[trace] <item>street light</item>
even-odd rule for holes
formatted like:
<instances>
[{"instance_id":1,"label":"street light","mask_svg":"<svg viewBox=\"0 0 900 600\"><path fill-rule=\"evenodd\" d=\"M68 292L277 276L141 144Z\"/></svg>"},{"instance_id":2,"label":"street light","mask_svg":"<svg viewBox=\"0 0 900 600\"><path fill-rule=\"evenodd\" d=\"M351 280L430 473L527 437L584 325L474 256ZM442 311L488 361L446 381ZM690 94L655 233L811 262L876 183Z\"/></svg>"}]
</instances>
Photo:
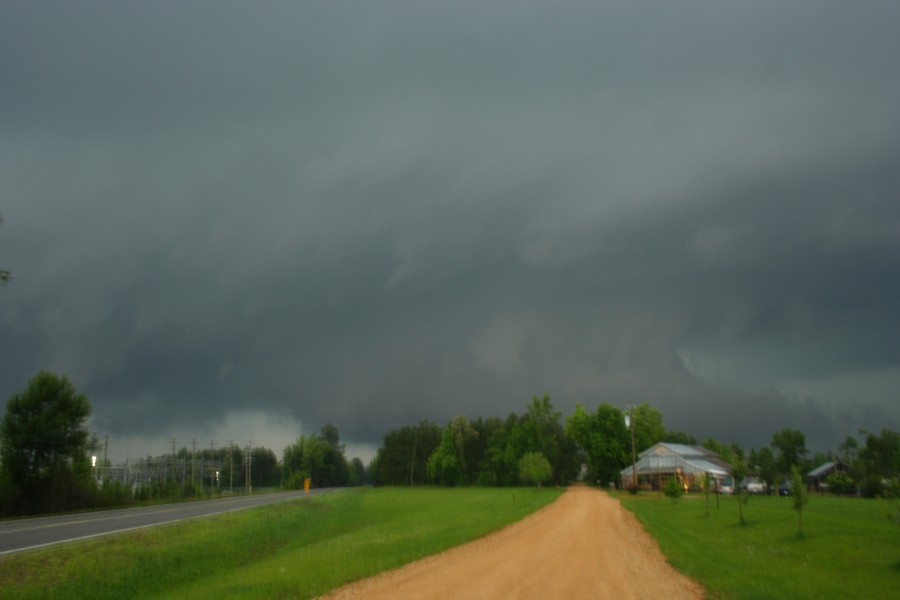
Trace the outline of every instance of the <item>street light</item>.
<instances>
[{"instance_id":1,"label":"street light","mask_svg":"<svg viewBox=\"0 0 900 600\"><path fill-rule=\"evenodd\" d=\"M633 410L633 405L628 405L629 413L625 415L625 419L626 427L629 427L631 431L632 453L632 461L633 471L632 488L636 491L638 487L638 484L636 472L636 460L635 437Z\"/></svg>"}]
</instances>

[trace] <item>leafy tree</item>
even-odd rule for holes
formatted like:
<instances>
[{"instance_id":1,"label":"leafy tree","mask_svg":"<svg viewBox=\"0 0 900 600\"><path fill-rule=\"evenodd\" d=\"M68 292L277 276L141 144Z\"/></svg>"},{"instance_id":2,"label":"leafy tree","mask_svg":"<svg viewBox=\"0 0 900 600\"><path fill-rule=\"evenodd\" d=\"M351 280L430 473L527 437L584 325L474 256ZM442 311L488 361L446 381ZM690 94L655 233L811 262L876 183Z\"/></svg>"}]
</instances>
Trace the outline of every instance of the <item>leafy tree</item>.
<instances>
[{"instance_id":1,"label":"leafy tree","mask_svg":"<svg viewBox=\"0 0 900 600\"><path fill-rule=\"evenodd\" d=\"M491 485L495 486L512 485L518 483L518 475L515 471L510 469L506 459L506 451L509 440L509 429L504 421L498 418L492 418L485 420L479 418L473 425L479 435L477 442L481 448L478 457L477 478L475 482L479 485ZM515 423L518 418L511 414L511 423Z\"/></svg>"},{"instance_id":2,"label":"leafy tree","mask_svg":"<svg viewBox=\"0 0 900 600\"><path fill-rule=\"evenodd\" d=\"M709 517L710 500L709 500L711 481L710 472L704 472L703 479L703 488L705 497L706 505L706 516ZM717 495L717 503L718 501L718 493Z\"/></svg>"},{"instance_id":3,"label":"leafy tree","mask_svg":"<svg viewBox=\"0 0 900 600\"><path fill-rule=\"evenodd\" d=\"M844 461L849 467L853 468L859 446L857 440L852 436L847 436L843 442L839 446L839 451Z\"/></svg>"},{"instance_id":4,"label":"leafy tree","mask_svg":"<svg viewBox=\"0 0 900 600\"><path fill-rule=\"evenodd\" d=\"M270 449L262 447L255 447L250 451L251 463L251 484L255 487L277 486L280 479L280 471L277 458L274 452Z\"/></svg>"},{"instance_id":5,"label":"leafy tree","mask_svg":"<svg viewBox=\"0 0 900 600\"><path fill-rule=\"evenodd\" d=\"M661 441L692 446L697 446L697 439L691 435L684 432L676 431L667 431Z\"/></svg>"},{"instance_id":6,"label":"leafy tree","mask_svg":"<svg viewBox=\"0 0 900 600\"><path fill-rule=\"evenodd\" d=\"M664 494L670 498L674 501L680 499L684 493L684 489L682 485L673 477L668 480L666 485L664 489Z\"/></svg>"},{"instance_id":7,"label":"leafy tree","mask_svg":"<svg viewBox=\"0 0 900 600\"><path fill-rule=\"evenodd\" d=\"M666 437L666 431L663 425L662 416L658 410L645 403L634 407L632 413L634 421L634 435L636 451L639 454L648 448L661 441Z\"/></svg>"},{"instance_id":8,"label":"leafy tree","mask_svg":"<svg viewBox=\"0 0 900 600\"><path fill-rule=\"evenodd\" d=\"M321 428L318 440L324 444L322 463L314 481L315 485L323 487L344 486L349 483L350 475L349 467L344 452L344 445L340 443L340 438L338 430L334 425L328 423Z\"/></svg>"},{"instance_id":9,"label":"leafy tree","mask_svg":"<svg viewBox=\"0 0 900 600\"><path fill-rule=\"evenodd\" d=\"M730 473L734 480L735 493L738 499L739 515L740 524L745 525L746 523L743 511L743 507L745 503L745 497L741 483L745 478L747 474L747 468L745 460L741 454L732 451L732 457L730 463Z\"/></svg>"},{"instance_id":10,"label":"leafy tree","mask_svg":"<svg viewBox=\"0 0 900 600\"><path fill-rule=\"evenodd\" d=\"M552 478L552 469L548 460L539 452L527 452L519 462L519 477L522 482L526 484L533 483L539 486Z\"/></svg>"},{"instance_id":11,"label":"leafy tree","mask_svg":"<svg viewBox=\"0 0 900 600\"><path fill-rule=\"evenodd\" d=\"M826 477L826 482L831 493L841 495L846 495L853 494L856 489L856 484L852 477L846 473L837 471Z\"/></svg>"},{"instance_id":12,"label":"leafy tree","mask_svg":"<svg viewBox=\"0 0 900 600\"><path fill-rule=\"evenodd\" d=\"M774 454L769 446L765 446L758 451L751 449L749 460L749 468L759 476L771 489L778 479L778 468Z\"/></svg>"},{"instance_id":13,"label":"leafy tree","mask_svg":"<svg viewBox=\"0 0 900 600\"><path fill-rule=\"evenodd\" d=\"M792 504L798 515L798 536L802 536L802 512L803 508L808 501L809 496L803 476L798 466L794 465L791 470L792 484Z\"/></svg>"},{"instance_id":14,"label":"leafy tree","mask_svg":"<svg viewBox=\"0 0 900 600\"><path fill-rule=\"evenodd\" d=\"M560 413L553 410L552 404L549 396L545 395L540 399L533 397L522 424L523 431L526 437L529 449L534 452L539 452L551 463L556 462L559 454L559 443L558 434Z\"/></svg>"},{"instance_id":15,"label":"leafy tree","mask_svg":"<svg viewBox=\"0 0 900 600\"><path fill-rule=\"evenodd\" d=\"M530 450L528 437L524 427L525 416L520 416L512 413L503 421L495 418L483 422L477 420L473 425L479 434L478 442L483 444L483 452L479 458L478 472L476 482L485 485L499 485L503 486L520 484L518 464L523 455Z\"/></svg>"},{"instance_id":16,"label":"leafy tree","mask_svg":"<svg viewBox=\"0 0 900 600\"><path fill-rule=\"evenodd\" d=\"M576 405L575 412L566 420L566 432L571 439L586 452L590 477L604 483L617 480L621 470L626 464L630 464L631 450L630 434L626 428L622 411L606 403L599 405L594 414L589 414L580 404Z\"/></svg>"},{"instance_id":17,"label":"leafy tree","mask_svg":"<svg viewBox=\"0 0 900 600\"><path fill-rule=\"evenodd\" d=\"M900 473L900 433L884 428L880 434L867 433L864 446L859 450L859 457L867 472L885 479L889 479Z\"/></svg>"},{"instance_id":18,"label":"leafy tree","mask_svg":"<svg viewBox=\"0 0 900 600\"><path fill-rule=\"evenodd\" d=\"M800 467L801 462L808 452L805 443L805 435L797 429L784 429L774 434L772 440L771 447L777 451L777 465L781 473L791 473L794 466Z\"/></svg>"},{"instance_id":19,"label":"leafy tree","mask_svg":"<svg viewBox=\"0 0 900 600\"><path fill-rule=\"evenodd\" d=\"M436 424L423 419L418 425L401 427L386 434L382 445L377 452L370 469L373 481L386 485L421 485L427 482L427 461L441 441L441 428Z\"/></svg>"},{"instance_id":20,"label":"leafy tree","mask_svg":"<svg viewBox=\"0 0 900 600\"><path fill-rule=\"evenodd\" d=\"M327 423L321 427L319 437L330 444L332 448L341 453L344 453L344 446L340 442L340 435L337 427L330 423Z\"/></svg>"},{"instance_id":21,"label":"leafy tree","mask_svg":"<svg viewBox=\"0 0 900 600\"><path fill-rule=\"evenodd\" d=\"M288 489L302 489L305 478L310 478L313 486L322 487L344 486L350 482L350 472L336 428L330 425L324 426L320 435L301 435L296 442L284 450L282 469L282 486Z\"/></svg>"},{"instance_id":22,"label":"leafy tree","mask_svg":"<svg viewBox=\"0 0 900 600\"><path fill-rule=\"evenodd\" d=\"M358 457L354 457L350 462L350 485L355 486L364 485L367 481L366 470L362 460Z\"/></svg>"},{"instance_id":23,"label":"leafy tree","mask_svg":"<svg viewBox=\"0 0 900 600\"><path fill-rule=\"evenodd\" d=\"M716 453L725 462L729 464L732 462L733 454L733 450L728 446L724 445L712 438L708 438L701 443L702 447Z\"/></svg>"},{"instance_id":24,"label":"leafy tree","mask_svg":"<svg viewBox=\"0 0 900 600\"><path fill-rule=\"evenodd\" d=\"M547 394L540 399L534 396L526 414L521 422L522 433L524 437L526 451L541 453L551 465L553 479L558 483L563 483L574 476L577 470L574 458L575 445L566 439L565 431L560 422L561 413L553 410L551 399Z\"/></svg>"},{"instance_id":25,"label":"leafy tree","mask_svg":"<svg viewBox=\"0 0 900 600\"><path fill-rule=\"evenodd\" d=\"M77 393L67 378L42 371L29 381L25 391L10 398L0 429L0 474L7 496L5 504L8 511L18 513L56 511L82 507L90 503L97 490L91 475L91 466L88 454L90 438L85 422L91 411L86 395Z\"/></svg>"},{"instance_id":26,"label":"leafy tree","mask_svg":"<svg viewBox=\"0 0 900 600\"><path fill-rule=\"evenodd\" d=\"M429 458L427 466L429 477L432 481L443 485L452 486L466 485L472 482L471 474L466 459L466 445L478 437L478 433L464 415L458 415L452 419L442 432L441 442Z\"/></svg>"}]
</instances>

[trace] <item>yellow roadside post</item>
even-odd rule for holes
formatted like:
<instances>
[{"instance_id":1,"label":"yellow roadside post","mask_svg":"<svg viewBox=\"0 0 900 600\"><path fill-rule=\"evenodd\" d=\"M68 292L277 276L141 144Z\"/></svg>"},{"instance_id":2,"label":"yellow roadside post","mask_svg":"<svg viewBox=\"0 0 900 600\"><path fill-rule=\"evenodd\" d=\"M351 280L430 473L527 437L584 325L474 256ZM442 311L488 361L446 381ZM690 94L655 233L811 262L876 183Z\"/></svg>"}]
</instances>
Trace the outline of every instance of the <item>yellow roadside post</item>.
<instances>
[{"instance_id":1,"label":"yellow roadside post","mask_svg":"<svg viewBox=\"0 0 900 600\"><path fill-rule=\"evenodd\" d=\"M309 496L310 490L310 478L305 478L304 483L304 491L306 496Z\"/></svg>"}]
</instances>

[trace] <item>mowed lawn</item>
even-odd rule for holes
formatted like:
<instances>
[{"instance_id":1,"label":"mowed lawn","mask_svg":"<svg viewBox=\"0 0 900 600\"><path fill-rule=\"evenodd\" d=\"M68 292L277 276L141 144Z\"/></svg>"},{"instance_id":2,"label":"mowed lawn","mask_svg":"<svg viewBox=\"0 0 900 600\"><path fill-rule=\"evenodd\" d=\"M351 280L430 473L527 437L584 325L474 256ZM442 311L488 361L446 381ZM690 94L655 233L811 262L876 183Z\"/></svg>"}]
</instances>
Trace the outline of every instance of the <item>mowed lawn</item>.
<instances>
[{"instance_id":1,"label":"mowed lawn","mask_svg":"<svg viewBox=\"0 0 900 600\"><path fill-rule=\"evenodd\" d=\"M0 559L0 598L13 599L227 598L231 599L310 598L355 580L382 572L484 535L516 521L555 500L562 491L557 489L491 488L442 489L434 488L388 488L380 489L355 489L198 521L147 530L133 534L23 555Z\"/></svg>"},{"instance_id":2,"label":"mowed lawn","mask_svg":"<svg viewBox=\"0 0 900 600\"><path fill-rule=\"evenodd\" d=\"M797 536L797 513L792 507L791 498L773 497L751 497L744 507L745 525L739 525L738 500L734 497L721 497L719 509L711 496L708 517L704 495L689 495L675 502L660 495L642 495L636 498L619 493L623 506L634 512L647 531L657 540L671 564L706 587L711 598L762 599L900 599L900 524L892 521L889 511L898 509L880 500L813 496L804 508L802 518L803 536Z\"/></svg>"}]
</instances>

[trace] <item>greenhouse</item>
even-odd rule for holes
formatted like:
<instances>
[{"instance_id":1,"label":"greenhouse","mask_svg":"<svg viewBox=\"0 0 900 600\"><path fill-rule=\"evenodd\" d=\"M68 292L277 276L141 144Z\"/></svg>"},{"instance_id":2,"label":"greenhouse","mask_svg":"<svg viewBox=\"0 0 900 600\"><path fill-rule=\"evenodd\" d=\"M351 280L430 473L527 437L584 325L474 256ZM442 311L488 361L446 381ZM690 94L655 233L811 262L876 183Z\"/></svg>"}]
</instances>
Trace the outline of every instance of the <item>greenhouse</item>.
<instances>
[{"instance_id":1,"label":"greenhouse","mask_svg":"<svg viewBox=\"0 0 900 600\"><path fill-rule=\"evenodd\" d=\"M701 447L661 442L640 453L635 463L621 470L620 475L623 488L630 488L634 485L633 480L636 473L638 487L646 489L662 489L670 479L675 478L686 489L702 489L705 474L709 473L711 484L719 489L731 479L728 465L716 453Z\"/></svg>"}]
</instances>

